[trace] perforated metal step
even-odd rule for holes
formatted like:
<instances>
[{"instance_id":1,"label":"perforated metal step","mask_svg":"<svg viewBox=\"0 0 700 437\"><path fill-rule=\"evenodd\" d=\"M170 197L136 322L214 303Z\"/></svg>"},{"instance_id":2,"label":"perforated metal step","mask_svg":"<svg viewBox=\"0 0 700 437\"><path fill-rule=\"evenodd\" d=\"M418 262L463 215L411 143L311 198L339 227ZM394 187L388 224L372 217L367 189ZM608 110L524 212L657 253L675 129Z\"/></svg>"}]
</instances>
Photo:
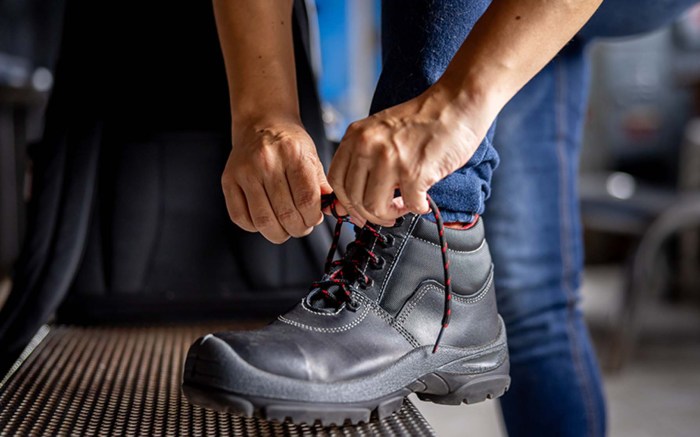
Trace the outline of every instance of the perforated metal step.
<instances>
[{"instance_id":1,"label":"perforated metal step","mask_svg":"<svg viewBox=\"0 0 700 437\"><path fill-rule=\"evenodd\" d=\"M97 435L102 436L216 436L371 436L434 436L433 430L412 404L406 400L402 409L389 418L355 426L329 427L298 425L237 417L224 413L211 412L189 404L180 391L181 368L189 345L199 335L223 328L208 326L186 326L133 328L115 327L86 328L59 326L42 329L18 363L0 385L0 436L42 435L51 436Z\"/></svg>"}]
</instances>

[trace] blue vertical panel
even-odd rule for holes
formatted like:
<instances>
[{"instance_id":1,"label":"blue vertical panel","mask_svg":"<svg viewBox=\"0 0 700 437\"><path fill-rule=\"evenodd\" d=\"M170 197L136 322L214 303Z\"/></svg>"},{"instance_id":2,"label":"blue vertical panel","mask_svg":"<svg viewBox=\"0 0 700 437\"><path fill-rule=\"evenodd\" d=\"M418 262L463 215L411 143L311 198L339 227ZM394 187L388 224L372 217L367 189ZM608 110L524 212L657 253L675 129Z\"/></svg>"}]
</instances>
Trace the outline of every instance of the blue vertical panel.
<instances>
[{"instance_id":1,"label":"blue vertical panel","mask_svg":"<svg viewBox=\"0 0 700 437\"><path fill-rule=\"evenodd\" d=\"M328 135L334 139L340 138L350 122L366 115L368 105L379 71L379 0L317 0L316 4L319 27L321 62L320 83L319 87L324 105L324 119L327 123Z\"/></svg>"},{"instance_id":2,"label":"blue vertical panel","mask_svg":"<svg viewBox=\"0 0 700 437\"><path fill-rule=\"evenodd\" d=\"M324 101L338 108L342 105L342 101L349 84L347 23L346 0L317 0L317 9L320 36L322 68L320 80L320 92Z\"/></svg>"}]
</instances>

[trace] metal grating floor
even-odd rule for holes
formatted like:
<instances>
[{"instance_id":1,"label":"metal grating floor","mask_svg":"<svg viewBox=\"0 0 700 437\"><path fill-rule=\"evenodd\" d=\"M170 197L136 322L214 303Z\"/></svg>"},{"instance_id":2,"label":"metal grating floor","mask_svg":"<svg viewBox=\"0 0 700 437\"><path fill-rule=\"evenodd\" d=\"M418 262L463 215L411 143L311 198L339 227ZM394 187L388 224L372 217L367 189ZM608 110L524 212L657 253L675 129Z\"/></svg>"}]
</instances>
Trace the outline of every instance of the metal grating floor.
<instances>
[{"instance_id":1,"label":"metal grating floor","mask_svg":"<svg viewBox=\"0 0 700 437\"><path fill-rule=\"evenodd\" d=\"M111 327L87 328L60 326L43 329L15 368L0 385L0 436L44 435L49 436L97 435L102 436L212 436L216 435L229 436L433 436L434 432L426 421L409 401L394 415L381 421L374 419L369 423L356 426L329 427L298 425L237 417L205 410L188 404L180 390L181 369L189 344L199 336L222 327L196 326L144 327Z\"/></svg>"}]
</instances>

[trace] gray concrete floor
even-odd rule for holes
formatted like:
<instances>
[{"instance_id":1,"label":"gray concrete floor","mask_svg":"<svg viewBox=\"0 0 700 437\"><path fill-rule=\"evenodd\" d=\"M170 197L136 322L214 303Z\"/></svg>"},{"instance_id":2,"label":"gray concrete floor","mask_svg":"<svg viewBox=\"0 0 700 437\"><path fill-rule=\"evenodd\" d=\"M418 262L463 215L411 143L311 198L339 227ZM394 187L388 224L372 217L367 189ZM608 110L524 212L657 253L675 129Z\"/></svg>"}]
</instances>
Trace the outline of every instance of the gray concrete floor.
<instances>
[{"instance_id":1,"label":"gray concrete floor","mask_svg":"<svg viewBox=\"0 0 700 437\"><path fill-rule=\"evenodd\" d=\"M646 304L642 309L643 330L639 348L626 367L618 373L604 373L605 389L608 405L608 435L615 437L700 437L700 308L690 306L676 307L654 301ZM465 405L455 407L435 405L414 399L416 404L441 437L506 436L497 402L491 401L469 406ZM592 326L604 328L614 317L619 306L622 275L620 267L592 267L585 272L583 291L583 309ZM602 350L604 343L597 343Z\"/></svg>"}]
</instances>

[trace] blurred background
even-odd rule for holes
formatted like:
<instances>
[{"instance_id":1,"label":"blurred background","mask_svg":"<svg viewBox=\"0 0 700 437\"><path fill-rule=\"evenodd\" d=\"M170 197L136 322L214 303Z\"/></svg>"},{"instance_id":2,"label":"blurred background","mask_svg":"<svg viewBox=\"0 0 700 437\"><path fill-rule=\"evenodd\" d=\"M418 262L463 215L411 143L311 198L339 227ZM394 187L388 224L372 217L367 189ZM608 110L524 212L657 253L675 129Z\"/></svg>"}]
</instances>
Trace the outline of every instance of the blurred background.
<instances>
[{"instance_id":1,"label":"blurred background","mask_svg":"<svg viewBox=\"0 0 700 437\"><path fill-rule=\"evenodd\" d=\"M672 25L648 35L598 42L589 47L592 83L580 176L586 255L582 305L593 334L604 371L611 436L696 436L700 434L700 217L697 200L700 195L700 7L695 7ZM86 196L98 200L88 208L91 220L84 234L75 265L58 269L70 273L53 306L44 311L70 322L129 319L129 311L104 311L106 305L134 304L143 310L134 317L140 320L154 315L161 301L181 310L192 303L190 290L157 280L180 265L213 260L220 269L188 275L213 281L211 295L198 290L197 302L227 302L226 310L245 307L237 288L253 289L251 266L245 265L230 242L242 237L217 218L202 217L187 209L185 198L198 195L188 191L180 204L168 196L191 189L176 184L185 165L161 157L167 138L139 129L120 144L117 156L103 136L100 172L83 180L102 188ZM9 295L27 229L42 228L30 224L47 206L36 199L37 167L50 170L57 143L43 117L58 76L98 74L90 66L101 61L78 51L80 44L66 45L77 37L63 31L65 1L3 0L0 4L0 307ZM305 2L307 21L300 24L309 70L318 80L320 116L328 139L338 141L349 122L366 115L380 68L379 35L379 1L318 0ZM153 194L165 206L154 223L167 224L155 243L142 243L153 250L151 259L124 267L122 258L139 246L138 234L154 234L157 224L144 228L138 217L150 215L146 200L125 216L120 205L133 204L130 196L151 186L146 178L124 188L101 179L103 173L118 181L124 171L149 174L148 168L134 169L128 153L147 153L160 170L163 183ZM417 404L440 436L500 435L504 433L496 402L461 408ZM111 75L124 74L140 84L125 89L134 95L160 96L152 83L162 83L164 73L151 74L148 47L134 60L122 60L127 66ZM281 271L289 254L306 253L311 260L320 259L327 236L319 236L318 241L280 251L257 240L245 244L260 245L260 256L276 258ZM193 240L166 241L168 232L212 222L212 236L193 233L192 238L219 240L224 233L230 241L214 252ZM214 92L202 84L208 79L197 75L198 65L168 57L169 67L193 72L178 87L192 86L200 91L184 100L198 104ZM266 280L278 290L296 289L280 298L284 303L297 298L299 285L314 275L312 266L301 272L288 272ZM211 159L194 156L190 144L173 145L184 163L195 161L216 169L221 163L222 142L219 137L206 152ZM226 132L226 97L219 87L214 107L219 109L217 130ZM30 267L37 251L25 248L21 277L34 277ZM67 225L59 219L40 241L55 241ZM88 92L62 96L64 104L84 106ZM123 122L124 117L104 111L104 130ZM212 50L198 54L218 56L212 30L202 38ZM218 191L218 172L214 179L198 188ZM44 252L44 268L60 251ZM102 259L91 264L96 249L98 240ZM77 178L81 171L69 166L65 171ZM55 198L70 201L68 188ZM106 169L102 160L124 163ZM182 131L166 125L164 131L180 135ZM86 152L68 150L66 156L83 156ZM42 172L42 188L53 184ZM63 42L62 70L56 65ZM202 303L198 310L200 316L211 308ZM91 110L77 109L75 119ZM200 130L188 125L187 136ZM142 298L134 291L151 290ZM69 125L76 120L55 117ZM185 39L189 30L177 28ZM143 47L134 36L133 47ZM137 279L117 281L123 275ZM183 251L182 258L168 258ZM46 197L47 187L37 191ZM105 206L105 198L117 205Z\"/></svg>"}]
</instances>

